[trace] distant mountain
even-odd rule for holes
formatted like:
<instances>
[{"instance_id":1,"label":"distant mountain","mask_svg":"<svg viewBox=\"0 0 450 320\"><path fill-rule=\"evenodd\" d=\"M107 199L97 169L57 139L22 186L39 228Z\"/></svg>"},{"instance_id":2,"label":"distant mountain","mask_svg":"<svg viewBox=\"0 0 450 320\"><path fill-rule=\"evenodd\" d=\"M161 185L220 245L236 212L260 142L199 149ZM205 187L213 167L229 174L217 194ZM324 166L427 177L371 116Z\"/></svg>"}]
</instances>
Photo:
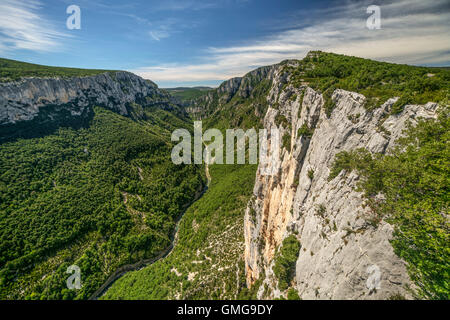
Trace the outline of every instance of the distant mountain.
<instances>
[{"instance_id":1,"label":"distant mountain","mask_svg":"<svg viewBox=\"0 0 450 320\"><path fill-rule=\"evenodd\" d=\"M96 75L101 73L112 72L112 70L105 70L85 69L61 67L56 67L39 65L8 59L0 58L0 82L7 82L19 80L23 78L35 77L39 78L48 77L80 77Z\"/></svg>"},{"instance_id":2,"label":"distant mountain","mask_svg":"<svg viewBox=\"0 0 450 320\"><path fill-rule=\"evenodd\" d=\"M199 86L197 87L186 87L168 88L164 89L167 91L173 96L177 98L183 103L190 103L188 102L197 98L203 94L203 93L213 89L209 87Z\"/></svg>"},{"instance_id":3,"label":"distant mountain","mask_svg":"<svg viewBox=\"0 0 450 320\"><path fill-rule=\"evenodd\" d=\"M202 86L196 86L192 87L184 87L166 88L162 88L169 91L182 91L191 90L193 89L198 90L205 91L213 89L212 87Z\"/></svg>"}]
</instances>

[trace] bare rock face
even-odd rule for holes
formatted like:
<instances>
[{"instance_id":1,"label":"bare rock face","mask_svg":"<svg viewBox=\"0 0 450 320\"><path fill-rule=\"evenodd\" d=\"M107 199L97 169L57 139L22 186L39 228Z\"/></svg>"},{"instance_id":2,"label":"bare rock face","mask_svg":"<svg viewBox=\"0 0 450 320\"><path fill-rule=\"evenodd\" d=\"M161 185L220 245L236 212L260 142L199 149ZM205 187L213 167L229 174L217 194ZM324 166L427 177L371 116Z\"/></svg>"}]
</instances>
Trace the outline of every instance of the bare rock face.
<instances>
[{"instance_id":1,"label":"bare rock face","mask_svg":"<svg viewBox=\"0 0 450 320\"><path fill-rule=\"evenodd\" d=\"M365 97L360 94L337 89L332 96L335 106L330 117L325 114L323 96L307 86L296 88L283 85L282 73L278 72L275 76L271 92L268 98L270 105L264 119L264 127L278 126L282 133L290 136L291 142L288 150L282 149L278 173L272 176L264 176L258 167L252 200L248 204L245 216L245 256L247 283L252 286L259 278L270 288L271 296L263 296L262 284L258 293L259 298L273 298L286 294L277 290L277 283L272 270L276 250L288 235L295 234L301 244L295 272L295 286L302 299L386 299L396 294L411 297L405 287L412 286L404 262L395 255L389 241L392 237L393 227L384 221L375 226L368 222L372 213L364 204L363 194L354 190L359 177L355 172L350 173L342 172L332 180L328 179L335 155L339 152L364 148L374 153L386 153L393 147L408 122L414 123L420 117L435 118L437 105L433 103L422 105L407 105L402 113L386 118L397 98L390 99L379 108L369 112L364 107ZM372 290L367 279L379 275L378 290ZM310 129L310 133L299 135L299 129L305 125ZM281 114L287 121L276 123Z\"/></svg>"},{"instance_id":2,"label":"bare rock face","mask_svg":"<svg viewBox=\"0 0 450 320\"><path fill-rule=\"evenodd\" d=\"M223 82L219 87L200 97L187 102L185 107L187 112L192 115L194 119L202 119L207 117L227 103L234 97L237 96L244 98L251 97L254 93L253 91L256 85L262 80L268 80L272 79L275 70L277 69L278 65L271 66L265 66L254 70L241 77L235 77Z\"/></svg>"},{"instance_id":3,"label":"bare rock face","mask_svg":"<svg viewBox=\"0 0 450 320\"><path fill-rule=\"evenodd\" d=\"M129 72L109 72L93 76L65 78L27 78L20 81L7 83L0 83L0 126L31 120L37 117L40 113L48 111L51 107L68 111L73 117L84 113L86 108L94 105L106 107L125 116L129 112L128 108L131 103L139 103L144 104L148 103L148 98L163 100L169 100L169 95L158 89L155 83L143 79Z\"/></svg>"}]
</instances>

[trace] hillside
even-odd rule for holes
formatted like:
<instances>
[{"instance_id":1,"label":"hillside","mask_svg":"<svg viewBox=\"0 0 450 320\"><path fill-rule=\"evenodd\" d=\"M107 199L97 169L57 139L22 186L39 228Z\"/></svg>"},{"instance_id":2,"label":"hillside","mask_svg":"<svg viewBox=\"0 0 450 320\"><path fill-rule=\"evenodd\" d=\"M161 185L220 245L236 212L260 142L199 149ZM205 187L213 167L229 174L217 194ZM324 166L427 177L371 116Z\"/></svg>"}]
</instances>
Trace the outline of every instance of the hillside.
<instances>
[{"instance_id":1,"label":"hillside","mask_svg":"<svg viewBox=\"0 0 450 320\"><path fill-rule=\"evenodd\" d=\"M166 88L165 90L167 91L173 96L177 98L182 102L188 102L197 98L201 96L206 92L212 90L212 88L208 87L179 87L175 88Z\"/></svg>"},{"instance_id":2,"label":"hillside","mask_svg":"<svg viewBox=\"0 0 450 320\"><path fill-rule=\"evenodd\" d=\"M246 204L250 197L255 173L256 165L213 165L210 170L212 180L206 193L188 209L181 222L178 240L174 249L169 256L141 270L128 273L114 283L102 298L106 300L111 299L227 299L248 298L241 292L246 288L244 262L242 252L244 242L243 227L243 217Z\"/></svg>"},{"instance_id":3,"label":"hillside","mask_svg":"<svg viewBox=\"0 0 450 320\"><path fill-rule=\"evenodd\" d=\"M185 118L186 114L180 107L175 104L172 97L166 92L158 88L156 84L128 72L119 71L114 73L103 73L91 76L64 78L57 77L43 78L26 78L19 82L12 82L0 83L0 141L46 135L61 126L82 126L93 117L92 106L100 106L136 120L146 120L145 108L154 107L170 111L180 117Z\"/></svg>"},{"instance_id":4,"label":"hillside","mask_svg":"<svg viewBox=\"0 0 450 320\"><path fill-rule=\"evenodd\" d=\"M248 122L253 123L258 122L262 123L268 104L267 99L268 91L272 85L274 71L279 69L282 73L280 85L284 88L290 85L296 87L307 86L319 92L325 99L325 107L328 115L332 110L334 106L330 96L337 88L362 94L366 97L366 109L378 108L391 97L400 97L391 112L400 112L403 106L409 104L424 104L430 101L438 103L448 101L448 95L450 84L450 72L449 68L418 67L388 63L348 56L318 51L311 51L303 60L287 60L272 66L259 68L247 74L241 78L234 78L224 82L218 88L206 93L192 102L187 110L196 118L203 118L207 121L218 116L223 116L227 120L234 121L233 125Z\"/></svg>"},{"instance_id":5,"label":"hillside","mask_svg":"<svg viewBox=\"0 0 450 320\"><path fill-rule=\"evenodd\" d=\"M77 77L90 76L108 72L114 72L116 71L108 70L82 69L78 68L56 67L33 64L4 58L0 58L0 82L5 82L16 81L24 78L35 77L39 78L52 77Z\"/></svg>"}]
</instances>

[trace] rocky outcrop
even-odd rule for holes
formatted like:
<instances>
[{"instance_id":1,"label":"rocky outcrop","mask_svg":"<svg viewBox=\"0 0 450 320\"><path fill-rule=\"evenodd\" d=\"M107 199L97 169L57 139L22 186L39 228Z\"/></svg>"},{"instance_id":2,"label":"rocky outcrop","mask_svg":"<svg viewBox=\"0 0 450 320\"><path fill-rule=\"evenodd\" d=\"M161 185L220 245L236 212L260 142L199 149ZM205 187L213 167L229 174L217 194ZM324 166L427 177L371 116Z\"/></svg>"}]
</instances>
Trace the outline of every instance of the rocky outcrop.
<instances>
[{"instance_id":1,"label":"rocky outcrop","mask_svg":"<svg viewBox=\"0 0 450 320\"><path fill-rule=\"evenodd\" d=\"M274 65L272 66L265 66L254 70L241 77L235 77L223 82L217 89L211 90L204 95L196 99L194 99L186 103L185 110L196 119L201 119L206 117L219 110L236 96L243 98L243 99L252 97L254 88L263 80L271 81L275 70L277 69L278 65Z\"/></svg>"},{"instance_id":2,"label":"rocky outcrop","mask_svg":"<svg viewBox=\"0 0 450 320\"><path fill-rule=\"evenodd\" d=\"M102 106L123 115L130 115L134 104L138 104L142 106L153 105L168 105L171 99L169 94L161 90L152 82L128 72L109 72L93 76L65 78L26 78L16 82L0 83L0 126L11 126L33 120L39 119L41 123L47 120L53 121L63 114L67 117L75 117L87 114L91 106Z\"/></svg>"},{"instance_id":3,"label":"rocky outcrop","mask_svg":"<svg viewBox=\"0 0 450 320\"><path fill-rule=\"evenodd\" d=\"M264 127L278 126L282 134L290 136L290 145L282 149L280 163L274 163L279 169L274 176L261 175L262 167L258 167L253 195L245 213L245 256L247 283L251 286L259 279L264 281L258 292L258 298L273 298L285 294L279 291L273 272L274 256L284 238L294 233L302 245L296 264L294 285L302 299L385 299L397 294L410 297L406 287L411 285L404 262L396 256L389 241L392 237L393 227L383 220L376 226L369 222L373 214L364 204L362 193L355 190L359 176L354 172L342 172L329 182L328 178L335 156L338 152L364 148L374 153L386 153L392 148L409 121L414 122L420 117L436 117L437 104L431 103L423 105L407 105L399 115L389 115L390 109L398 98L392 97L379 108L369 111L364 108L365 99L363 95L338 89L334 91L332 98L336 105L329 118L325 113L323 96L307 86L295 87L288 85L280 68L276 71L271 92L268 98L270 106L264 118ZM373 276L373 270L379 270L379 290L370 290L367 285L368 277ZM264 285L271 289L271 294L266 296ZM301 127L310 129L306 135ZM280 115L286 119L279 123Z\"/></svg>"}]
</instances>

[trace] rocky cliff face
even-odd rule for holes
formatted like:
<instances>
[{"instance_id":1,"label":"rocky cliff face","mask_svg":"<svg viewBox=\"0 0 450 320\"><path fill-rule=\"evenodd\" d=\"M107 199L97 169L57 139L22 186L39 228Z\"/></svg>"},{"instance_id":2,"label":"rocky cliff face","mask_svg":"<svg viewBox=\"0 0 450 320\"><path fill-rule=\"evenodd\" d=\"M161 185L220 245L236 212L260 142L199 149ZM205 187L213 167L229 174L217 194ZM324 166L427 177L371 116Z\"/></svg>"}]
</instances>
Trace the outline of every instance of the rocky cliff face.
<instances>
[{"instance_id":1,"label":"rocky cliff face","mask_svg":"<svg viewBox=\"0 0 450 320\"><path fill-rule=\"evenodd\" d=\"M31 120L36 120L40 123L57 120L63 114L67 117L78 117L82 115L86 115L92 106L102 106L123 115L130 115L134 104L139 104L143 106L154 105L168 105L171 99L168 93L161 90L152 82L141 78L129 72L109 72L93 76L65 78L27 78L16 82L0 83L0 127L13 127ZM9 133L15 130L11 129Z\"/></svg>"},{"instance_id":2,"label":"rocky cliff face","mask_svg":"<svg viewBox=\"0 0 450 320\"><path fill-rule=\"evenodd\" d=\"M359 177L356 173L341 172L336 178L328 181L331 166L337 152L364 148L374 153L386 153L392 148L408 121L414 122L420 117L436 117L437 104L407 105L400 114L388 116L390 109L397 99L393 97L372 112L364 108L365 96L339 89L334 91L332 98L336 106L329 117L325 114L323 96L306 85L295 87L287 85L280 67L275 72L271 91L268 97L269 107L264 118L264 128L279 127L282 134L290 137L290 144L284 144L279 163L273 164L279 167L278 174L271 176L261 175L262 166L258 168L252 199L248 205L245 216L245 256L247 283L252 286L258 279L264 281L258 292L258 298L273 298L286 294L279 290L273 273L274 255L285 237L294 234L302 245L296 264L294 285L302 299L386 299L398 293L409 298L406 286L411 284L404 262L395 255L389 241L392 237L393 227L384 221L375 226L369 222L372 212L364 204L363 194L354 190ZM380 282L378 291L370 293L366 283L374 267L380 271ZM309 134L304 133L301 127L309 129Z\"/></svg>"},{"instance_id":3,"label":"rocky cliff face","mask_svg":"<svg viewBox=\"0 0 450 320\"><path fill-rule=\"evenodd\" d=\"M223 82L218 88L199 98L193 100L186 104L186 111L192 115L195 119L202 119L221 109L221 107L231 101L235 96L243 99L252 97L255 88L262 80L271 80L276 66L265 66L254 70L241 77L235 77Z\"/></svg>"}]
</instances>

